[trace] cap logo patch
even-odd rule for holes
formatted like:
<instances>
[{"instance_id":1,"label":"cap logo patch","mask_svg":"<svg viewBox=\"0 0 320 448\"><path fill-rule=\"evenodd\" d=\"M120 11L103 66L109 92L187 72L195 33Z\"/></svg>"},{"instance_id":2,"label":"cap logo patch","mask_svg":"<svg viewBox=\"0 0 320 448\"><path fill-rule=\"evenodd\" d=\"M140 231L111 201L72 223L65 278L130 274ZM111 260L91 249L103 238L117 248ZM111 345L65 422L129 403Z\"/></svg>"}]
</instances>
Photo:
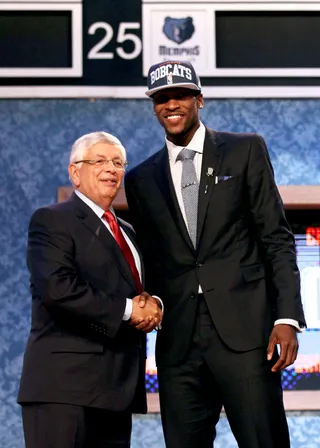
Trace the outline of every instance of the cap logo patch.
<instances>
[{"instance_id":1,"label":"cap logo patch","mask_svg":"<svg viewBox=\"0 0 320 448\"><path fill-rule=\"evenodd\" d=\"M167 64L159 67L150 73L151 86L157 81L165 77L171 76L171 81L172 79L171 85L173 82L172 77L175 76L191 81L192 79L192 73L190 68L183 66L185 65L175 64Z\"/></svg>"}]
</instances>

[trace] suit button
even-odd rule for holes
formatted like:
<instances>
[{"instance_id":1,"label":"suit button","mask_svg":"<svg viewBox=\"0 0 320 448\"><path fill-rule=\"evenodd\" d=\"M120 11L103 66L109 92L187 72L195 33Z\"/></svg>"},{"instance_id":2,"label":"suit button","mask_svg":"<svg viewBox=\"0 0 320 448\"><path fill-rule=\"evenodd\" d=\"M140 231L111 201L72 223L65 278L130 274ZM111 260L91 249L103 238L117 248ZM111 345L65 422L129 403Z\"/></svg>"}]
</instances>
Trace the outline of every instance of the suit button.
<instances>
[{"instance_id":1,"label":"suit button","mask_svg":"<svg viewBox=\"0 0 320 448\"><path fill-rule=\"evenodd\" d=\"M203 263L199 262L197 262L196 265L198 267L202 267Z\"/></svg>"},{"instance_id":2,"label":"suit button","mask_svg":"<svg viewBox=\"0 0 320 448\"><path fill-rule=\"evenodd\" d=\"M196 294L192 294L190 298L193 299L195 299L196 298Z\"/></svg>"}]
</instances>

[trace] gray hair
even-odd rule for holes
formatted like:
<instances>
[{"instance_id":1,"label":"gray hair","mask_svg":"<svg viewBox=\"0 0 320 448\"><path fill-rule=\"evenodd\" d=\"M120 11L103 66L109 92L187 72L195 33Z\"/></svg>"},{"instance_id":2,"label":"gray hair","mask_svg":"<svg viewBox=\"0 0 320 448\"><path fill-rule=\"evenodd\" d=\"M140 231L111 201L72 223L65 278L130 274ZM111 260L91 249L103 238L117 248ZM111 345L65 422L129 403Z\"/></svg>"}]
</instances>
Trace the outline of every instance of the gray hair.
<instances>
[{"instance_id":1,"label":"gray hair","mask_svg":"<svg viewBox=\"0 0 320 448\"><path fill-rule=\"evenodd\" d=\"M119 147L124 158L126 161L126 150L122 145L119 139L112 135L108 133L100 131L102 132L94 132L86 134L76 140L72 147L70 155L70 164L82 159L87 150L96 144L100 143L104 143L115 146Z\"/></svg>"}]
</instances>

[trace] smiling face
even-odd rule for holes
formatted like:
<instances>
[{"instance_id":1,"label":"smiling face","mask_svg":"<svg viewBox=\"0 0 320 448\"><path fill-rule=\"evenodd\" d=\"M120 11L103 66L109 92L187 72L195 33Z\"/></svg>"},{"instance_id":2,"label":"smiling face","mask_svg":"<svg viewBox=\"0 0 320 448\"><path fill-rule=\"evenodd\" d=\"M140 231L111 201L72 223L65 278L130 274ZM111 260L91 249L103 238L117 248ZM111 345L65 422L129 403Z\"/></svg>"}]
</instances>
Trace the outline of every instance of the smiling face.
<instances>
[{"instance_id":1,"label":"smiling face","mask_svg":"<svg viewBox=\"0 0 320 448\"><path fill-rule=\"evenodd\" d=\"M167 138L175 144L181 146L185 146L189 143L200 124L199 117L199 108L203 106L203 96L196 91L184 88L167 88L158 92L153 95L154 112L159 122L164 128L166 132Z\"/></svg>"},{"instance_id":2,"label":"smiling face","mask_svg":"<svg viewBox=\"0 0 320 448\"><path fill-rule=\"evenodd\" d=\"M116 169L110 159L119 159L123 162L125 162L122 151L118 146L105 143L97 143L87 150L84 154L81 160L109 160L109 162L100 166L88 163L83 163L79 164L71 163L68 168L70 177L76 189L77 189L86 196L98 205L105 210L109 209L113 200L120 189L124 175L124 169Z\"/></svg>"}]
</instances>

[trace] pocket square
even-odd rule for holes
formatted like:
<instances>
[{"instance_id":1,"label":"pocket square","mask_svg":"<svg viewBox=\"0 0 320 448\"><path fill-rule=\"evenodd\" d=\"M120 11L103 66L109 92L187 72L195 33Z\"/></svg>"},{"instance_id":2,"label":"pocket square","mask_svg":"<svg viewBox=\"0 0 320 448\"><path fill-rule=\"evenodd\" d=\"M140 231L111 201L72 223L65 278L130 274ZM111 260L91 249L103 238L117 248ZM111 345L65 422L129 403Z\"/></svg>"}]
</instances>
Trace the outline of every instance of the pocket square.
<instances>
[{"instance_id":1,"label":"pocket square","mask_svg":"<svg viewBox=\"0 0 320 448\"><path fill-rule=\"evenodd\" d=\"M230 179L234 177L232 176L216 176L215 179L215 184L218 184L219 183Z\"/></svg>"}]
</instances>

